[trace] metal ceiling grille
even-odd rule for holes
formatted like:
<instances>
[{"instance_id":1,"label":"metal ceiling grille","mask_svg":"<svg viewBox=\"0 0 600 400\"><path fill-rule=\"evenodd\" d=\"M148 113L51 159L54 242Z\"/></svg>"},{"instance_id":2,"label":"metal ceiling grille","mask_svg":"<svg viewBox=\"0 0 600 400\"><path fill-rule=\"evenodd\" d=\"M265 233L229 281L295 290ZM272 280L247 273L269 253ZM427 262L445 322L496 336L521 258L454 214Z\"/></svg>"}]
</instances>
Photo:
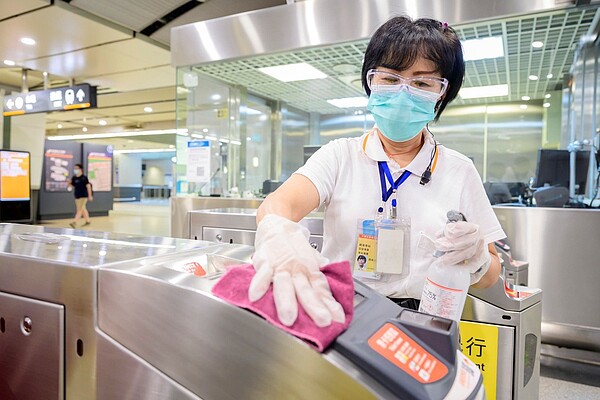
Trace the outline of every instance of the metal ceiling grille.
<instances>
[{"instance_id":1,"label":"metal ceiling grille","mask_svg":"<svg viewBox=\"0 0 600 400\"><path fill-rule=\"evenodd\" d=\"M581 37L586 34L599 8L595 7L564 10L509 19L501 21L490 21L456 28L459 39L464 40L502 35L505 48L505 56L500 58L471 61L466 62L466 73L464 87L470 87L509 84L509 96L464 100L458 97L453 105L520 101L522 96L529 96L532 100L543 99L546 92L556 90L562 83L563 75L567 74L572 63L577 44ZM326 114L339 113L345 111L327 103L327 99L361 96L364 92L356 84L360 77L362 58L368 44L368 39L350 43L302 50L281 54L251 57L247 59L203 65L196 68L200 72L232 84L245 86L252 93L269 98L280 100L305 111ZM260 72L259 68L295 63L306 62L329 76L324 79L284 83ZM542 41L545 45L538 50L530 45L534 41ZM354 72L344 69L339 66L354 66ZM529 80L530 74L540 77L537 81Z\"/></svg>"}]
</instances>

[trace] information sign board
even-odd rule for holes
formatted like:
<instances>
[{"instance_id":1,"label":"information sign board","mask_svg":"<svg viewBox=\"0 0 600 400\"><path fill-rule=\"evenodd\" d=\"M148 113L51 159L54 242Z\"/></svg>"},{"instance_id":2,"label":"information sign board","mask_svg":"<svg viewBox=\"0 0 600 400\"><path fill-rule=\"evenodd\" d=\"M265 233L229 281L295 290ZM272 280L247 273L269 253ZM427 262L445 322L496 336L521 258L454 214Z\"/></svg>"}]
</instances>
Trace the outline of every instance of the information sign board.
<instances>
[{"instance_id":1,"label":"information sign board","mask_svg":"<svg viewBox=\"0 0 600 400\"><path fill-rule=\"evenodd\" d=\"M64 87L38 91L9 95L4 97L3 108L3 116L11 116L56 111L62 111L75 109L92 108L96 107L96 87L88 84L83 84L70 87Z\"/></svg>"}]
</instances>

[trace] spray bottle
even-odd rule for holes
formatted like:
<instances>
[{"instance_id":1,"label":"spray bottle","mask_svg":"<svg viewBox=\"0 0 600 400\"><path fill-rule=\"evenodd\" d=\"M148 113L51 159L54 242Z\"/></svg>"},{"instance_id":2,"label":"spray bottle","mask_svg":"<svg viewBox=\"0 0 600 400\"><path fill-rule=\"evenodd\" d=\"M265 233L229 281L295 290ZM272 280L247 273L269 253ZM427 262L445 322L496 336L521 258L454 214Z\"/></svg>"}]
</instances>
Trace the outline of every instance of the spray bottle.
<instances>
[{"instance_id":1,"label":"spray bottle","mask_svg":"<svg viewBox=\"0 0 600 400\"><path fill-rule=\"evenodd\" d=\"M444 265L441 261L440 257L446 253L436 250L433 254L436 259L431 265L427 273L426 279L422 293L419 311L438 316L459 321L461 317L470 283L470 274L468 270L457 265ZM463 214L457 211L452 210L447 213L448 223L452 223L466 220Z\"/></svg>"}]
</instances>

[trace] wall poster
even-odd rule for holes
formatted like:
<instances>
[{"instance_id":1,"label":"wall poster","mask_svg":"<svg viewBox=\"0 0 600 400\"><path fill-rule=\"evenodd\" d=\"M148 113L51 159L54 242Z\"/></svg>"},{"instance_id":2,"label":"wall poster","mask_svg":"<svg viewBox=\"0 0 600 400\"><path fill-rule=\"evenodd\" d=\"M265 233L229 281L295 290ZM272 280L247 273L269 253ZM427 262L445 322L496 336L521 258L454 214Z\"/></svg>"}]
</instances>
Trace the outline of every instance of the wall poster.
<instances>
[{"instance_id":1,"label":"wall poster","mask_svg":"<svg viewBox=\"0 0 600 400\"><path fill-rule=\"evenodd\" d=\"M44 156L45 170L45 190L49 192L66 192L68 189L68 182L73 173L74 163L75 165L73 152L69 150L48 148L45 152Z\"/></svg>"},{"instance_id":2,"label":"wall poster","mask_svg":"<svg viewBox=\"0 0 600 400\"><path fill-rule=\"evenodd\" d=\"M90 152L87 156L87 176L92 186L94 192L108 192L112 191L112 154L105 152Z\"/></svg>"}]
</instances>

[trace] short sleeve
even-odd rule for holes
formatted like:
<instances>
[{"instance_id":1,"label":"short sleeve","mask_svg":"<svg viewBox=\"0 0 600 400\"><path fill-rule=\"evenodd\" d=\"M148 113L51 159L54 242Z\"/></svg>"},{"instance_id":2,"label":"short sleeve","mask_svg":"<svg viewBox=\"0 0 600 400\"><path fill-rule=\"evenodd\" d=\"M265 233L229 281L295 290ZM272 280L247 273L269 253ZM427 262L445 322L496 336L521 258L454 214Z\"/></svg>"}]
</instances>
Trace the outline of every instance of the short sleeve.
<instances>
[{"instance_id":1,"label":"short sleeve","mask_svg":"<svg viewBox=\"0 0 600 400\"><path fill-rule=\"evenodd\" d=\"M465 182L461 196L461 209L467 220L468 221L478 224L487 244L505 238L506 236L495 214L487 196L480 177L474 165L470 163L467 170Z\"/></svg>"},{"instance_id":2,"label":"short sleeve","mask_svg":"<svg viewBox=\"0 0 600 400\"><path fill-rule=\"evenodd\" d=\"M311 156L304 165L295 172L308 178L315 186L319 194L319 205L330 202L336 183L341 163L340 159L342 152L339 141L332 141L322 147Z\"/></svg>"}]
</instances>

